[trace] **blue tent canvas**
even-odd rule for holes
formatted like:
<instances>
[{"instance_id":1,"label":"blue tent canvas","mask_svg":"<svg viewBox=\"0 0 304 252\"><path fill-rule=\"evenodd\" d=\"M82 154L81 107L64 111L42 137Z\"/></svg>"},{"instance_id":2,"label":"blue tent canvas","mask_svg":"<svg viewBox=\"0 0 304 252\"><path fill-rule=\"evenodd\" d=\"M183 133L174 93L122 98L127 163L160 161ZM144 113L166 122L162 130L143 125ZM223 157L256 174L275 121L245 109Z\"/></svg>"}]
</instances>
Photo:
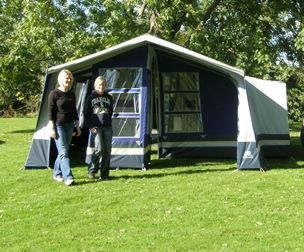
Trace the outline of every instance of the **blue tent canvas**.
<instances>
[{"instance_id":1,"label":"blue tent canvas","mask_svg":"<svg viewBox=\"0 0 304 252\"><path fill-rule=\"evenodd\" d=\"M47 131L47 94L55 87L58 73L65 68L72 71L75 79L73 87L76 93L78 112L83 123L83 102L92 89L92 83L97 76L102 75L107 79L107 87L114 99L113 129L114 133L112 148L111 167L146 168L150 162L152 145L156 146L158 158L227 157L237 158L237 169L262 169L264 158L289 156L290 145L287 108L286 85L281 82L263 80L246 76L243 70L228 65L167 41L148 34L145 34L115 46L85 57L53 67L48 69L36 127L28 157L25 164L25 168L50 167L54 150ZM87 137L78 143L86 147L88 142Z\"/></svg>"}]
</instances>

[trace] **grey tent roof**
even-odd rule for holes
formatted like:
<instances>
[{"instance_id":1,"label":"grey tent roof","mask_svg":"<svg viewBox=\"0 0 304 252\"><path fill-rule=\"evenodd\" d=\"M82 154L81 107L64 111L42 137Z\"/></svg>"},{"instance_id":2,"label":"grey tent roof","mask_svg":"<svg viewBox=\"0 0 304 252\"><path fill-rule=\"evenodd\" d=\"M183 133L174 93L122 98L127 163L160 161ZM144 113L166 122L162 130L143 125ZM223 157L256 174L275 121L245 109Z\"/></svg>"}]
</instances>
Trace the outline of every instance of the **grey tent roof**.
<instances>
[{"instance_id":1,"label":"grey tent roof","mask_svg":"<svg viewBox=\"0 0 304 252\"><path fill-rule=\"evenodd\" d=\"M181 46L175 44L156 37L149 34L145 34L129 40L112 47L103 50L87 56L62 64L52 67L48 69L48 73L58 72L62 69L67 68L74 72L81 71L89 68L96 63L122 53L144 45L150 44L155 45L162 49L166 51L204 65L219 71L224 72L229 75L235 75L244 76L244 71L208 57L190 50Z\"/></svg>"}]
</instances>

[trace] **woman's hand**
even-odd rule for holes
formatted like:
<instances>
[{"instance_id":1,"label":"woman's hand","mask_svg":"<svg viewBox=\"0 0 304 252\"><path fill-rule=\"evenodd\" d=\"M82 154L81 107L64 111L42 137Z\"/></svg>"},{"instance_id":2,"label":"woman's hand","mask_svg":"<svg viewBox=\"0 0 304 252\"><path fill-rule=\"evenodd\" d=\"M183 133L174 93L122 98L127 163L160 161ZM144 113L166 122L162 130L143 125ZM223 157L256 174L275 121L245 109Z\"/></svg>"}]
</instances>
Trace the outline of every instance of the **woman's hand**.
<instances>
[{"instance_id":1,"label":"woman's hand","mask_svg":"<svg viewBox=\"0 0 304 252\"><path fill-rule=\"evenodd\" d=\"M57 137L55 126L55 123L53 121L49 121L48 125L50 136L51 138L56 139Z\"/></svg>"},{"instance_id":2,"label":"woman's hand","mask_svg":"<svg viewBox=\"0 0 304 252\"><path fill-rule=\"evenodd\" d=\"M73 136L79 137L81 134L81 128L79 126L79 121L77 121L79 120L75 121L76 132L74 128L74 131Z\"/></svg>"},{"instance_id":3,"label":"woman's hand","mask_svg":"<svg viewBox=\"0 0 304 252\"><path fill-rule=\"evenodd\" d=\"M54 128L51 128L50 131L50 137L54 139L58 138L57 137L56 132Z\"/></svg>"},{"instance_id":4,"label":"woman's hand","mask_svg":"<svg viewBox=\"0 0 304 252\"><path fill-rule=\"evenodd\" d=\"M76 127L76 135L78 138L81 134L81 130L80 127Z\"/></svg>"}]
</instances>

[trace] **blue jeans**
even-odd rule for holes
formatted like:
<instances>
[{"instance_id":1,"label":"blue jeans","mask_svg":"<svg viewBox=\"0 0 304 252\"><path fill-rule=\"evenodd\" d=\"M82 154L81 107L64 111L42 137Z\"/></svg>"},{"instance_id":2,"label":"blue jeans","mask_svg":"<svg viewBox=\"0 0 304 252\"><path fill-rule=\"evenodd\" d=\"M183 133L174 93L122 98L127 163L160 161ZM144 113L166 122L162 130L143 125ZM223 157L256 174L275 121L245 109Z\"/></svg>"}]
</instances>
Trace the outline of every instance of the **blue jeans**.
<instances>
[{"instance_id":1,"label":"blue jeans","mask_svg":"<svg viewBox=\"0 0 304 252\"><path fill-rule=\"evenodd\" d=\"M64 180L71 179L73 179L73 176L70 165L69 152L69 148L71 143L74 126L74 125L73 121L72 123L66 123L56 124L56 129L57 137L55 140L56 145L58 153L58 155L55 161L53 175L56 176L62 176Z\"/></svg>"},{"instance_id":2,"label":"blue jeans","mask_svg":"<svg viewBox=\"0 0 304 252\"><path fill-rule=\"evenodd\" d=\"M89 165L88 170L89 173L97 173L100 167L100 176L103 180L109 177L110 162L111 158L112 138L113 130L112 132L112 127L97 127L97 131L95 135L95 140L94 151L92 155L92 161Z\"/></svg>"}]
</instances>

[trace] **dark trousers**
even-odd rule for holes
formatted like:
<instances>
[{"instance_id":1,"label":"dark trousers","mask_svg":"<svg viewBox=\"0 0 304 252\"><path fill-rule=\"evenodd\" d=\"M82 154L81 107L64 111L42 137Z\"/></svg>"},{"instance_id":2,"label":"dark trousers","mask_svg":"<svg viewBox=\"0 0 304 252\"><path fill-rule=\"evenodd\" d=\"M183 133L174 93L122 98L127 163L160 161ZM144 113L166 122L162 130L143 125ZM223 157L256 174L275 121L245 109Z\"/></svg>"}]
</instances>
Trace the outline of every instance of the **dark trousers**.
<instances>
[{"instance_id":1,"label":"dark trousers","mask_svg":"<svg viewBox=\"0 0 304 252\"><path fill-rule=\"evenodd\" d=\"M88 167L88 172L94 174L92 173L97 173L100 168L100 176L103 180L109 177L110 162L111 158L112 138L112 127L97 127L97 131L94 138L95 145L94 146L94 151L92 155L92 159Z\"/></svg>"}]
</instances>

